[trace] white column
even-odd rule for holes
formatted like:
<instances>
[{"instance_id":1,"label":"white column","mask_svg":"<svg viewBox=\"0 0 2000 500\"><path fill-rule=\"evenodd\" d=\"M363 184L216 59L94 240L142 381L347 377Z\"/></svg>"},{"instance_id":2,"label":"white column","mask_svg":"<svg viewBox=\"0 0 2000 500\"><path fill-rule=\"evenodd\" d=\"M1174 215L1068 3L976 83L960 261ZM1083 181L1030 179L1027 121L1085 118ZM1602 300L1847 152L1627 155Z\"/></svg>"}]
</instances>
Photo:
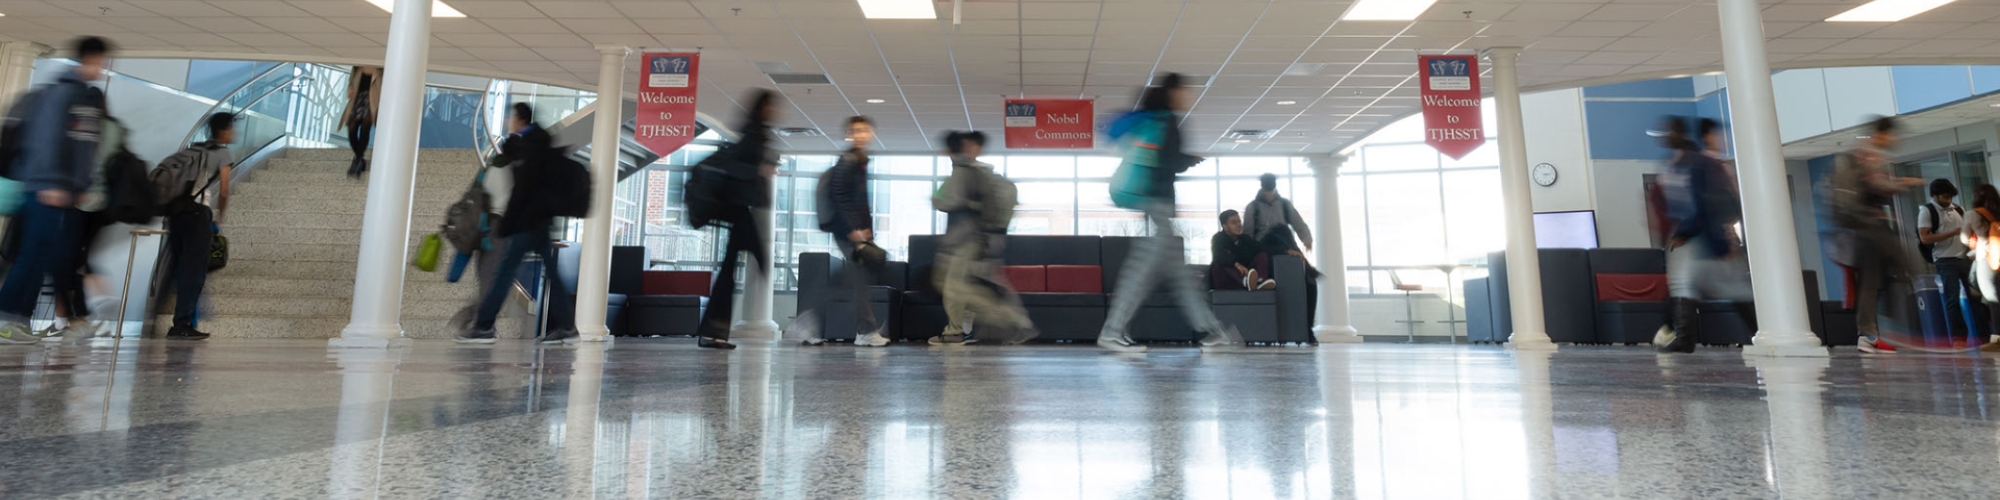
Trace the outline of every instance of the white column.
<instances>
[{"instance_id":1,"label":"white column","mask_svg":"<svg viewBox=\"0 0 2000 500\"><path fill-rule=\"evenodd\" d=\"M774 272L761 272L757 269L771 269L768 263L747 259L746 279L741 318L732 328L731 338L776 339L779 325L773 320L774 282ZM775 229L773 225L773 208L763 208L752 211L760 232L759 237L771 260L776 260L776 249L774 245ZM775 200L775 193L771 193L771 199Z\"/></svg>"},{"instance_id":2,"label":"white column","mask_svg":"<svg viewBox=\"0 0 2000 500\"><path fill-rule=\"evenodd\" d=\"M1826 357L1815 358L1758 356L1745 358L1746 365L1756 368L1763 388L1768 409L1770 481L1789 498L1835 498L1838 491L1833 479L1834 473L1828 466L1828 458L1822 376L1831 363Z\"/></svg>"},{"instance_id":3,"label":"white column","mask_svg":"<svg viewBox=\"0 0 2000 500\"><path fill-rule=\"evenodd\" d=\"M0 109L10 108L14 99L31 88L34 65L38 57L51 51L49 47L32 42L22 41L0 42Z\"/></svg>"},{"instance_id":4,"label":"white column","mask_svg":"<svg viewBox=\"0 0 2000 500\"><path fill-rule=\"evenodd\" d=\"M328 355L340 366L340 403L336 410L335 441L338 445L331 447L330 468L328 472L329 497L339 499L359 499L378 498L381 494L382 469L379 464L387 435L389 409L393 400L393 379L401 360L407 355L407 349L335 349Z\"/></svg>"},{"instance_id":5,"label":"white column","mask_svg":"<svg viewBox=\"0 0 2000 500\"><path fill-rule=\"evenodd\" d=\"M1309 163L1313 170L1316 184L1315 214L1319 231L1314 250L1321 276L1318 281L1317 310L1313 332L1320 343L1359 343L1363 341L1350 321L1348 288L1346 281L1338 183L1339 169L1347 157L1337 155L1311 156Z\"/></svg>"},{"instance_id":6,"label":"white column","mask_svg":"<svg viewBox=\"0 0 2000 500\"><path fill-rule=\"evenodd\" d=\"M619 158L624 80L624 61L630 49L623 46L598 46L601 62L592 139L591 172L593 181L591 206L582 235L575 317L581 341L590 342L606 341L610 339L606 316L607 310L612 230L611 222Z\"/></svg>"},{"instance_id":7,"label":"white column","mask_svg":"<svg viewBox=\"0 0 2000 500\"><path fill-rule=\"evenodd\" d=\"M1513 349L1556 349L1546 332L1538 252L1533 221L1533 212L1516 62L1520 48L1491 48L1485 54L1491 63L1495 85L1496 122L1502 177L1503 212L1507 229L1506 260L1513 331L1507 343Z\"/></svg>"},{"instance_id":8,"label":"white column","mask_svg":"<svg viewBox=\"0 0 2000 500\"><path fill-rule=\"evenodd\" d=\"M1789 202L1785 168L1759 6L1755 0L1719 0L1718 5L1734 143L1737 150L1738 177L1759 331L1744 350L1745 355L1786 356L1828 356L1828 351L1810 329L1797 244Z\"/></svg>"},{"instance_id":9,"label":"white column","mask_svg":"<svg viewBox=\"0 0 2000 500\"><path fill-rule=\"evenodd\" d=\"M396 0L390 28L374 150L374 162L369 174L350 323L331 344L335 346L358 347L382 347L406 342L400 324L412 201L430 36L432 0Z\"/></svg>"},{"instance_id":10,"label":"white column","mask_svg":"<svg viewBox=\"0 0 2000 500\"><path fill-rule=\"evenodd\" d=\"M606 474L597 470L598 446L602 432L600 428L600 407L606 352L612 344L606 343L582 344L576 348L568 386L562 441L559 446L563 471L567 479L564 496L568 498L590 498L598 496L597 487Z\"/></svg>"}]
</instances>

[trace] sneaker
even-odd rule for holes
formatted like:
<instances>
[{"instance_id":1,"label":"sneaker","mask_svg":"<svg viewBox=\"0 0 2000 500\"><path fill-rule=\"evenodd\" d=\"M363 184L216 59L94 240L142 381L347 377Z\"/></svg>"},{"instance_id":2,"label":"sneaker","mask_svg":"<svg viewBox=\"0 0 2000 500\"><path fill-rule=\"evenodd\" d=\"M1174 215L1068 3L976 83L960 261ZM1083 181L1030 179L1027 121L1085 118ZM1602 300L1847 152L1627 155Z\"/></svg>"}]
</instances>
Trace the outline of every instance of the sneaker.
<instances>
[{"instance_id":1,"label":"sneaker","mask_svg":"<svg viewBox=\"0 0 2000 500\"><path fill-rule=\"evenodd\" d=\"M1978 350L1982 352L2000 352L2000 342L1990 342L1979 346Z\"/></svg>"},{"instance_id":2,"label":"sneaker","mask_svg":"<svg viewBox=\"0 0 2000 500\"><path fill-rule=\"evenodd\" d=\"M1108 350L1121 353L1143 353L1147 350L1146 346L1139 344L1131 339L1128 335L1122 332L1102 332L1096 341L1097 345Z\"/></svg>"},{"instance_id":3,"label":"sneaker","mask_svg":"<svg viewBox=\"0 0 2000 500\"><path fill-rule=\"evenodd\" d=\"M1656 333L1652 343L1656 346L1656 351L1660 353L1678 353L1685 354L1694 352L1696 348L1695 342L1691 337L1679 336L1669 327L1663 325Z\"/></svg>"},{"instance_id":4,"label":"sneaker","mask_svg":"<svg viewBox=\"0 0 2000 500\"><path fill-rule=\"evenodd\" d=\"M1870 339L1866 337L1862 337L1857 343L1858 350L1864 353L1875 354L1893 354L1898 351L1895 347L1879 339Z\"/></svg>"},{"instance_id":5,"label":"sneaker","mask_svg":"<svg viewBox=\"0 0 2000 500\"><path fill-rule=\"evenodd\" d=\"M797 316L786 326L781 334L784 339L799 339L802 345L809 346L818 346L823 345L827 342L820 336L817 314L811 310Z\"/></svg>"},{"instance_id":6,"label":"sneaker","mask_svg":"<svg viewBox=\"0 0 2000 500\"><path fill-rule=\"evenodd\" d=\"M8 322L0 326L0 344L26 345L39 343L41 339L33 335L30 328L25 324L14 322Z\"/></svg>"},{"instance_id":7,"label":"sneaker","mask_svg":"<svg viewBox=\"0 0 2000 500\"><path fill-rule=\"evenodd\" d=\"M854 343L856 346L879 347L888 345L891 341L886 336L886 327L879 328L875 331L859 335L855 338Z\"/></svg>"},{"instance_id":8,"label":"sneaker","mask_svg":"<svg viewBox=\"0 0 2000 500\"><path fill-rule=\"evenodd\" d=\"M1274 290L1278 285L1274 279L1264 279L1254 290Z\"/></svg>"},{"instance_id":9,"label":"sneaker","mask_svg":"<svg viewBox=\"0 0 2000 500\"><path fill-rule=\"evenodd\" d=\"M579 336L575 330L567 329L552 331L538 342L545 345L570 344L574 344L578 342Z\"/></svg>"},{"instance_id":10,"label":"sneaker","mask_svg":"<svg viewBox=\"0 0 2000 500\"><path fill-rule=\"evenodd\" d=\"M969 343L965 335L961 334L942 334L928 339L928 344L933 346L962 345Z\"/></svg>"},{"instance_id":11,"label":"sneaker","mask_svg":"<svg viewBox=\"0 0 2000 500\"><path fill-rule=\"evenodd\" d=\"M823 346L827 341L817 336L813 336L805 338L801 341L801 345L808 346Z\"/></svg>"},{"instance_id":12,"label":"sneaker","mask_svg":"<svg viewBox=\"0 0 2000 500\"><path fill-rule=\"evenodd\" d=\"M473 329L464 331L455 336L454 341L461 344L493 344L496 340L496 331L490 327L486 329Z\"/></svg>"},{"instance_id":13,"label":"sneaker","mask_svg":"<svg viewBox=\"0 0 2000 500\"><path fill-rule=\"evenodd\" d=\"M76 344L88 341L98 329L98 325L94 322L87 319L70 320L64 327L53 335L43 338L43 342Z\"/></svg>"},{"instance_id":14,"label":"sneaker","mask_svg":"<svg viewBox=\"0 0 2000 500\"><path fill-rule=\"evenodd\" d=\"M698 348L724 350L732 350L736 348L736 345L725 340L708 337L698 337L698 342L697 344Z\"/></svg>"},{"instance_id":15,"label":"sneaker","mask_svg":"<svg viewBox=\"0 0 2000 500\"><path fill-rule=\"evenodd\" d=\"M1233 325L1223 325L1218 329L1210 332L1199 341L1200 348L1206 352L1214 352L1236 350L1244 347L1244 342L1240 333Z\"/></svg>"},{"instance_id":16,"label":"sneaker","mask_svg":"<svg viewBox=\"0 0 2000 500\"><path fill-rule=\"evenodd\" d=\"M198 331L194 327L178 326L174 326L166 333L166 338L178 340L203 340L209 338L210 334Z\"/></svg>"}]
</instances>

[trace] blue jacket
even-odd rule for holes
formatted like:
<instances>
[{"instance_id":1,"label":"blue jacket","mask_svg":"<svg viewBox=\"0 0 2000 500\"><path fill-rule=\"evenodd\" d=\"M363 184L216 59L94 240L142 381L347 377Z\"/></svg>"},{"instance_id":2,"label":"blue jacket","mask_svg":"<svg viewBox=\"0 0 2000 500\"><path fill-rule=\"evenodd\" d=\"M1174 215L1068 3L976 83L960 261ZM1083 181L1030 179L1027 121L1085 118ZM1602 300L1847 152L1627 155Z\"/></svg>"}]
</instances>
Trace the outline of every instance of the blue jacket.
<instances>
[{"instance_id":1,"label":"blue jacket","mask_svg":"<svg viewBox=\"0 0 2000 500\"><path fill-rule=\"evenodd\" d=\"M56 188L80 194L92 185L95 157L101 138L106 111L104 93L90 86L73 72L65 72L58 81L39 90L21 128L21 150L11 173L29 192Z\"/></svg>"},{"instance_id":2,"label":"blue jacket","mask_svg":"<svg viewBox=\"0 0 2000 500\"><path fill-rule=\"evenodd\" d=\"M1711 255L1719 256L1729 253L1731 241L1728 236L1734 225L1741 220L1741 208L1723 164L1697 150L1682 150L1681 160L1672 168L1685 177L1679 193L1668 193L1669 205L1669 217L1675 221L1671 236L1699 243Z\"/></svg>"}]
</instances>

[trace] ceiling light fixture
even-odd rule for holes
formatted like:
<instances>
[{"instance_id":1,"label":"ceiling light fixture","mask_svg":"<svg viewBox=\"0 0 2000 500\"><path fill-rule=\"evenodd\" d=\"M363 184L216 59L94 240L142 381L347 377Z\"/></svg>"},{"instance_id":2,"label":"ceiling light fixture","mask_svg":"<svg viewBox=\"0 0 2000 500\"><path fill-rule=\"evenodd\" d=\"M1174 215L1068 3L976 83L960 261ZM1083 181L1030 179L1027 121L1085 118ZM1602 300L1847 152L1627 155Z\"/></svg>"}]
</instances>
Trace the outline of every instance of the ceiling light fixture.
<instances>
[{"instance_id":1,"label":"ceiling light fixture","mask_svg":"<svg viewBox=\"0 0 2000 500\"><path fill-rule=\"evenodd\" d=\"M445 4L440 0L433 0L432 9L432 18L463 18L467 16L459 11ZM366 0L370 3L386 12L393 13L393 2L396 0Z\"/></svg>"},{"instance_id":2,"label":"ceiling light fixture","mask_svg":"<svg viewBox=\"0 0 2000 500\"><path fill-rule=\"evenodd\" d=\"M858 0L859 5L866 19L936 19L935 7L931 0Z\"/></svg>"},{"instance_id":3,"label":"ceiling light fixture","mask_svg":"<svg viewBox=\"0 0 2000 500\"><path fill-rule=\"evenodd\" d=\"M1249 139L1237 139L1234 143L1243 144L1253 142Z\"/></svg>"},{"instance_id":4,"label":"ceiling light fixture","mask_svg":"<svg viewBox=\"0 0 2000 500\"><path fill-rule=\"evenodd\" d=\"M1351 6L1340 19L1351 21L1413 21L1426 11L1437 0L1360 0Z\"/></svg>"},{"instance_id":5,"label":"ceiling light fixture","mask_svg":"<svg viewBox=\"0 0 2000 500\"><path fill-rule=\"evenodd\" d=\"M1288 106L1297 104L1297 101L1291 100L1282 100L1275 103L1275 104L1283 106Z\"/></svg>"},{"instance_id":6,"label":"ceiling light fixture","mask_svg":"<svg viewBox=\"0 0 2000 500\"><path fill-rule=\"evenodd\" d=\"M1875 0L1826 19L1829 22L1893 22L1900 21L1955 1L1956 0Z\"/></svg>"},{"instance_id":7,"label":"ceiling light fixture","mask_svg":"<svg viewBox=\"0 0 2000 500\"><path fill-rule=\"evenodd\" d=\"M865 102L869 104L882 104L886 102L884 99L867 99Z\"/></svg>"}]
</instances>

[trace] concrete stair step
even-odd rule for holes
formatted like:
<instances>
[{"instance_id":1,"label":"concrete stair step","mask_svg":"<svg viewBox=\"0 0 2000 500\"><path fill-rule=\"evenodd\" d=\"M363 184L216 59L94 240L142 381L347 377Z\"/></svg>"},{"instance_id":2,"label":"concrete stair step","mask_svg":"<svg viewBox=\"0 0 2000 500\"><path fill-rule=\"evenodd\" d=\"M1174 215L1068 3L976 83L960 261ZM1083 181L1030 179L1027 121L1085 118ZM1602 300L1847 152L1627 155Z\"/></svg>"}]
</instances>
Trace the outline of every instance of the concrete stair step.
<instances>
[{"instance_id":1,"label":"concrete stair step","mask_svg":"<svg viewBox=\"0 0 2000 500\"><path fill-rule=\"evenodd\" d=\"M220 270L211 273L211 280L235 277L250 279L324 279L330 277L344 277L351 280L355 273L356 263L351 261L298 261L248 258L241 255L233 255L228 266Z\"/></svg>"},{"instance_id":2,"label":"concrete stair step","mask_svg":"<svg viewBox=\"0 0 2000 500\"><path fill-rule=\"evenodd\" d=\"M358 246L353 242L334 244L292 243L263 243L251 241L239 241L231 238L231 259L266 260L304 262L339 262L347 264L351 270L357 260Z\"/></svg>"},{"instance_id":3,"label":"concrete stair step","mask_svg":"<svg viewBox=\"0 0 2000 500\"><path fill-rule=\"evenodd\" d=\"M336 338L350 320L346 315L335 317L254 317L216 314L199 319L199 328L217 338ZM458 333L447 318L406 318L400 321L406 337L418 339L450 339ZM502 316L494 325L499 338L532 338L533 317L506 317ZM163 335L171 326L171 315L156 316L154 335Z\"/></svg>"},{"instance_id":4,"label":"concrete stair step","mask_svg":"<svg viewBox=\"0 0 2000 500\"><path fill-rule=\"evenodd\" d=\"M212 314L219 315L253 317L347 317L351 312L353 306L349 297L279 297L237 294L234 290L216 289L214 293L204 297ZM432 299L405 295L402 318L449 318L470 302L470 296Z\"/></svg>"},{"instance_id":5,"label":"concrete stair step","mask_svg":"<svg viewBox=\"0 0 2000 500\"><path fill-rule=\"evenodd\" d=\"M363 185L367 181L348 178L344 172L344 167L339 171L322 171L318 169L286 163L262 166L250 173L247 183L269 183L344 185ZM459 171L450 168L434 167L430 165L419 165L416 183L420 186L462 185L469 184L476 174L476 169L469 167ZM288 163L294 160L274 160Z\"/></svg>"},{"instance_id":6,"label":"concrete stair step","mask_svg":"<svg viewBox=\"0 0 2000 500\"><path fill-rule=\"evenodd\" d=\"M238 186L232 194L232 203L248 198L258 198L275 197L290 200L318 199L341 200L350 200L358 203L366 200L368 187L364 184L311 184L261 183L251 182ZM447 205L458 200L464 191L464 186L456 187L418 187L413 191L415 203L419 205L433 201Z\"/></svg>"},{"instance_id":7,"label":"concrete stair step","mask_svg":"<svg viewBox=\"0 0 2000 500\"><path fill-rule=\"evenodd\" d=\"M354 284L351 276L334 279L281 278L253 276L228 275L219 272L208 280L208 289L218 293L270 297L319 298L351 298ZM458 283L451 283L443 280L443 272L437 273L409 273L404 288L404 297L428 300L469 300L478 293L476 276L470 276Z\"/></svg>"},{"instance_id":8,"label":"concrete stair step","mask_svg":"<svg viewBox=\"0 0 2000 500\"><path fill-rule=\"evenodd\" d=\"M339 161L344 164L352 159L353 155L351 150L343 148L290 148L285 153L285 159L321 161ZM431 149L427 148L418 150L418 162L436 161L465 162L473 162L478 160L477 153L471 149ZM375 152L369 151L367 156L372 157Z\"/></svg>"},{"instance_id":9,"label":"concrete stair step","mask_svg":"<svg viewBox=\"0 0 2000 500\"><path fill-rule=\"evenodd\" d=\"M357 214L323 213L260 210L233 207L228 215L228 231L234 231L240 227L282 227L360 230L362 218Z\"/></svg>"},{"instance_id":10,"label":"concrete stair step","mask_svg":"<svg viewBox=\"0 0 2000 500\"><path fill-rule=\"evenodd\" d=\"M361 232L360 228L321 228L270 226L239 224L232 224L225 228L225 233L230 237L232 244L358 244ZM424 236L436 232L439 226L422 224L421 219L413 221L410 233L410 240L419 244ZM446 250L451 251L448 242Z\"/></svg>"},{"instance_id":11,"label":"concrete stair step","mask_svg":"<svg viewBox=\"0 0 2000 500\"><path fill-rule=\"evenodd\" d=\"M363 213L365 198L358 197L353 199L305 199L258 195L234 196L231 201L231 215L238 209L254 211L333 214L341 214L358 217ZM413 217L419 220L426 218L442 219L450 204L458 199L456 193L449 200L418 200L412 206Z\"/></svg>"}]
</instances>

